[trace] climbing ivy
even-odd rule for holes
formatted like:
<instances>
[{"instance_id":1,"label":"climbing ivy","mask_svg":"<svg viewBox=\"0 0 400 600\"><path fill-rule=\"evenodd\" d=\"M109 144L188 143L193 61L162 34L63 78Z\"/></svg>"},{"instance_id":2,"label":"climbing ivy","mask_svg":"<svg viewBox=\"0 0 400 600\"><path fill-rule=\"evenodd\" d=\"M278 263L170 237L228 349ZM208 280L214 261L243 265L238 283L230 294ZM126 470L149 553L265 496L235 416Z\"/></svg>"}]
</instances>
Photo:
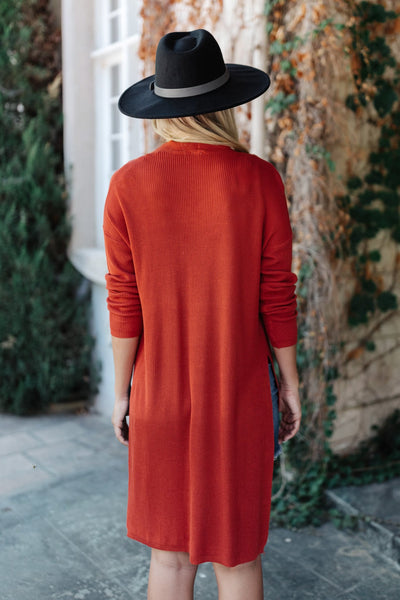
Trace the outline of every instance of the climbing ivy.
<instances>
[{"instance_id":1,"label":"climbing ivy","mask_svg":"<svg viewBox=\"0 0 400 600\"><path fill-rule=\"evenodd\" d=\"M393 282L385 285L375 268L382 260L381 251L370 244L383 234L388 234L394 242L400 243L400 220L399 216L400 184L400 172L398 168L400 161L400 111L399 102L400 80L400 68L387 41L385 28L399 18L395 12L386 10L383 5L364 1L354 5L354 21L349 29L351 36L351 49L355 92L347 97L346 106L357 114L369 110L369 121L379 129L379 138L376 150L369 154L367 173L362 177L355 175L347 180L347 194L341 198L342 205L351 217L348 236L344 242L345 255L352 257L356 279L355 289L349 303L348 321L351 326L367 325L372 316L398 309L398 299L393 290ZM369 339L365 339L365 348L372 352L376 345Z\"/></svg>"},{"instance_id":2,"label":"climbing ivy","mask_svg":"<svg viewBox=\"0 0 400 600\"><path fill-rule=\"evenodd\" d=\"M343 37L353 73L354 91L346 99L346 108L379 129L377 146L369 155L367 172L363 175L356 173L347 180L347 193L337 201L346 218L340 239L334 231L327 231L324 239L336 241L336 258L344 258L352 264L355 282L354 292L348 306L348 321L351 326L369 323L372 316L383 315L385 319L395 314L398 304L393 282L385 285L376 268L382 260L380 243L383 235L394 242L400 243L399 201L400 173L398 166L400 159L399 137L400 121L399 92L400 70L388 41L388 36L398 24L398 15L379 4L363 1L340 3L352 12L346 15L346 23L336 23L330 18L322 18L303 37L286 30L284 17L287 4L281 0L269 0L266 4L266 13L269 20L267 31L272 69L277 71L275 90L267 104L268 114L277 120L280 133L276 139L281 148L280 161L285 171L292 146L285 141L304 136L296 121L301 96L298 92L301 79L305 77L309 81L316 77L309 49L303 49L307 42L329 32L331 41L335 32ZM309 311L309 286L317 271L317 258L301 262L298 272L299 338L297 359L301 380L303 423L300 433L284 448L284 452L276 466L273 487L272 519L275 524L297 527L310 523L317 525L333 514L324 499L327 487L378 481L400 473L397 444L400 439L400 416L395 412L372 437L349 456L342 458L334 455L329 442L334 430L336 398L333 383L339 375L334 357L343 349L330 343L324 357L317 344L310 343L310 336L317 336L319 332L309 329L305 315ZM304 148L312 167L326 173L335 172L335 165L321 135L318 141L306 134ZM323 402L317 408L312 393L301 374L314 372L323 378ZM373 353L376 343L367 335L361 342L364 349ZM299 11L292 17L300 23L307 10L304 3L298 3ZM389 433L395 445L383 443ZM303 115L309 108L303 105ZM309 106L315 111L315 103ZM305 63L309 70L305 74Z\"/></svg>"},{"instance_id":3,"label":"climbing ivy","mask_svg":"<svg viewBox=\"0 0 400 600\"><path fill-rule=\"evenodd\" d=\"M360 485L375 482L382 482L391 478L400 476L400 410L395 410L383 423L380 427L373 426L371 438L361 443L358 449L350 455L341 457L334 456L329 464L327 486L332 488L342 485Z\"/></svg>"},{"instance_id":4,"label":"climbing ivy","mask_svg":"<svg viewBox=\"0 0 400 600\"><path fill-rule=\"evenodd\" d=\"M273 91L266 105L268 123L272 131L276 131L275 146L271 142L271 156L285 176L296 242L303 250L294 258L298 277L298 318L299 336L297 354L302 406L302 426L298 435L284 448L284 452L276 466L273 488L272 519L274 523L298 527L308 523L321 524L325 510L324 492L331 452L328 441L332 435L336 414L333 381L338 375L334 365L336 349L327 339L321 328L324 317L318 313L324 286L320 273L326 263L320 266L321 254L320 249L330 237L332 222L326 211L320 212L324 205L322 195L317 198L303 197L301 193L291 194L293 172L296 167L296 156L301 156L301 170L307 180L304 190L325 188L326 172L335 172L335 165L326 145L326 102L318 97L318 79L321 67L314 51L318 44L335 42L342 25L337 27L324 13L308 16L311 9L305 2L290 3L292 10L289 28L286 13L289 4L281 0L272 0L266 3L266 13L269 20L267 30L269 45L270 69L274 76ZM318 226L306 229L303 222L298 222L293 214L309 214L318 207ZM310 88L316 92L310 102ZM301 25L296 28L292 22L296 22ZM307 252L311 245L313 252Z\"/></svg>"}]
</instances>

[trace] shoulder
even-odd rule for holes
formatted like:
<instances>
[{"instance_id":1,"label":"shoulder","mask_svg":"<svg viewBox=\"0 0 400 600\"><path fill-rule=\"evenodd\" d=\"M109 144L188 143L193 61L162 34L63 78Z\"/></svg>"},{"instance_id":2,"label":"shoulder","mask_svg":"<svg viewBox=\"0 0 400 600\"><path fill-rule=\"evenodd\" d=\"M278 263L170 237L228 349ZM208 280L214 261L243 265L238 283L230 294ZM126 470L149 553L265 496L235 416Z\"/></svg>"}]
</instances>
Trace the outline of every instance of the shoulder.
<instances>
[{"instance_id":1,"label":"shoulder","mask_svg":"<svg viewBox=\"0 0 400 600\"><path fill-rule=\"evenodd\" d=\"M115 186L122 186L126 183L132 181L132 179L136 178L138 174L142 172L149 167L151 160L151 154L146 154L135 159L131 160L125 164L116 171L113 174L110 181L110 185Z\"/></svg>"},{"instance_id":2,"label":"shoulder","mask_svg":"<svg viewBox=\"0 0 400 600\"><path fill-rule=\"evenodd\" d=\"M259 172L260 176L278 180L281 181L281 177L278 171L274 165L270 162L254 154L249 154L245 155L248 161L253 167L253 168Z\"/></svg>"},{"instance_id":3,"label":"shoulder","mask_svg":"<svg viewBox=\"0 0 400 600\"><path fill-rule=\"evenodd\" d=\"M262 188L264 194L271 195L282 194L284 191L284 185L280 174L276 167L272 163L253 154L242 154L241 162L248 179L257 184Z\"/></svg>"}]
</instances>

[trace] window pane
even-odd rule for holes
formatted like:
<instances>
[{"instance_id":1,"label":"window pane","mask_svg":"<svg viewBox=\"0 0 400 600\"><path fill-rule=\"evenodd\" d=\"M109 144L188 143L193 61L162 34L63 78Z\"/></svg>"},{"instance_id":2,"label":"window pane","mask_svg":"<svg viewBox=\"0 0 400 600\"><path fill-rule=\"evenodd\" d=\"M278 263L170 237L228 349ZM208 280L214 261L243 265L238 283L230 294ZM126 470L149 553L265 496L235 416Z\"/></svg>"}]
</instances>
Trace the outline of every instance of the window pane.
<instances>
[{"instance_id":1,"label":"window pane","mask_svg":"<svg viewBox=\"0 0 400 600\"><path fill-rule=\"evenodd\" d=\"M119 95L121 91L120 88L120 65L113 65L110 69L111 84L110 87L111 93L111 97L114 97Z\"/></svg>"},{"instance_id":2,"label":"window pane","mask_svg":"<svg viewBox=\"0 0 400 600\"><path fill-rule=\"evenodd\" d=\"M139 10L136 0L132 0L127 3L127 27L128 35L133 35L139 33L139 25L140 21Z\"/></svg>"},{"instance_id":3,"label":"window pane","mask_svg":"<svg viewBox=\"0 0 400 600\"><path fill-rule=\"evenodd\" d=\"M111 132L112 134L116 134L120 133L121 129L121 124L120 113L116 103L112 103L111 106Z\"/></svg>"},{"instance_id":4,"label":"window pane","mask_svg":"<svg viewBox=\"0 0 400 600\"><path fill-rule=\"evenodd\" d=\"M120 0L110 0L110 12L118 9L120 5Z\"/></svg>"},{"instance_id":5,"label":"window pane","mask_svg":"<svg viewBox=\"0 0 400 600\"><path fill-rule=\"evenodd\" d=\"M112 43L117 42L120 38L119 28L120 18L118 14L110 19L110 43Z\"/></svg>"},{"instance_id":6,"label":"window pane","mask_svg":"<svg viewBox=\"0 0 400 600\"><path fill-rule=\"evenodd\" d=\"M111 165L112 171L114 171L118 169L121 165L121 144L119 140L113 140L111 143Z\"/></svg>"}]
</instances>

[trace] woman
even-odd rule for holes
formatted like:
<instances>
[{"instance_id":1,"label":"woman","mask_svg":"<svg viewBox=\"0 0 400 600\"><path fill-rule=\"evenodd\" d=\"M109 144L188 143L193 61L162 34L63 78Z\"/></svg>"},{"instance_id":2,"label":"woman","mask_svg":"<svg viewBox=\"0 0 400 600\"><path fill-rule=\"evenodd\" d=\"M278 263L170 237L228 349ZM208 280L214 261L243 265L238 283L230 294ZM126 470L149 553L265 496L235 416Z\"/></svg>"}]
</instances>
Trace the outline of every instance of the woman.
<instances>
[{"instance_id":1,"label":"woman","mask_svg":"<svg viewBox=\"0 0 400 600\"><path fill-rule=\"evenodd\" d=\"M272 165L249 153L239 142L231 108L261 95L270 85L267 74L247 66L225 65L217 41L205 30L164 35L157 48L156 74L128 88L120 98L119 109L129 116L152 119L156 131L167 141L155 151L128 163L113 175L104 213L104 232L109 273L106 277L115 368L115 403L112 420L118 441L128 446L128 425L125 418L129 411L129 488L127 521L128 535L152 548L148 592L149 600L186 600L191 598L198 563L213 562L221 600L260 600L263 594L260 556L267 540L274 450L273 409L270 392L275 386L271 345L280 370L279 403L282 419L279 431L279 443L291 438L299 429L300 409L295 355L296 333L295 275L291 273L291 231L282 181Z\"/></svg>"}]
</instances>

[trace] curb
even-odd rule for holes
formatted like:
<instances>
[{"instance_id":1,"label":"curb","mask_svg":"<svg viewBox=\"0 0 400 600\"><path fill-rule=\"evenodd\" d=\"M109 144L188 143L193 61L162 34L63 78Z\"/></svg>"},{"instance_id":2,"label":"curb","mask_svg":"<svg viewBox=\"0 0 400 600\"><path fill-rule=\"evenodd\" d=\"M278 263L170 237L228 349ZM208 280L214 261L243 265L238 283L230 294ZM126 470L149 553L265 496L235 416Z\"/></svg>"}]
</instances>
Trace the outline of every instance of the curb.
<instances>
[{"instance_id":1,"label":"curb","mask_svg":"<svg viewBox=\"0 0 400 600\"><path fill-rule=\"evenodd\" d=\"M400 537L390 530L388 523L371 515L366 515L345 500L339 495L340 491L327 490L325 493L328 501L336 507L342 513L357 519L358 530L362 535L371 545L373 550L398 570L400 570Z\"/></svg>"}]
</instances>

